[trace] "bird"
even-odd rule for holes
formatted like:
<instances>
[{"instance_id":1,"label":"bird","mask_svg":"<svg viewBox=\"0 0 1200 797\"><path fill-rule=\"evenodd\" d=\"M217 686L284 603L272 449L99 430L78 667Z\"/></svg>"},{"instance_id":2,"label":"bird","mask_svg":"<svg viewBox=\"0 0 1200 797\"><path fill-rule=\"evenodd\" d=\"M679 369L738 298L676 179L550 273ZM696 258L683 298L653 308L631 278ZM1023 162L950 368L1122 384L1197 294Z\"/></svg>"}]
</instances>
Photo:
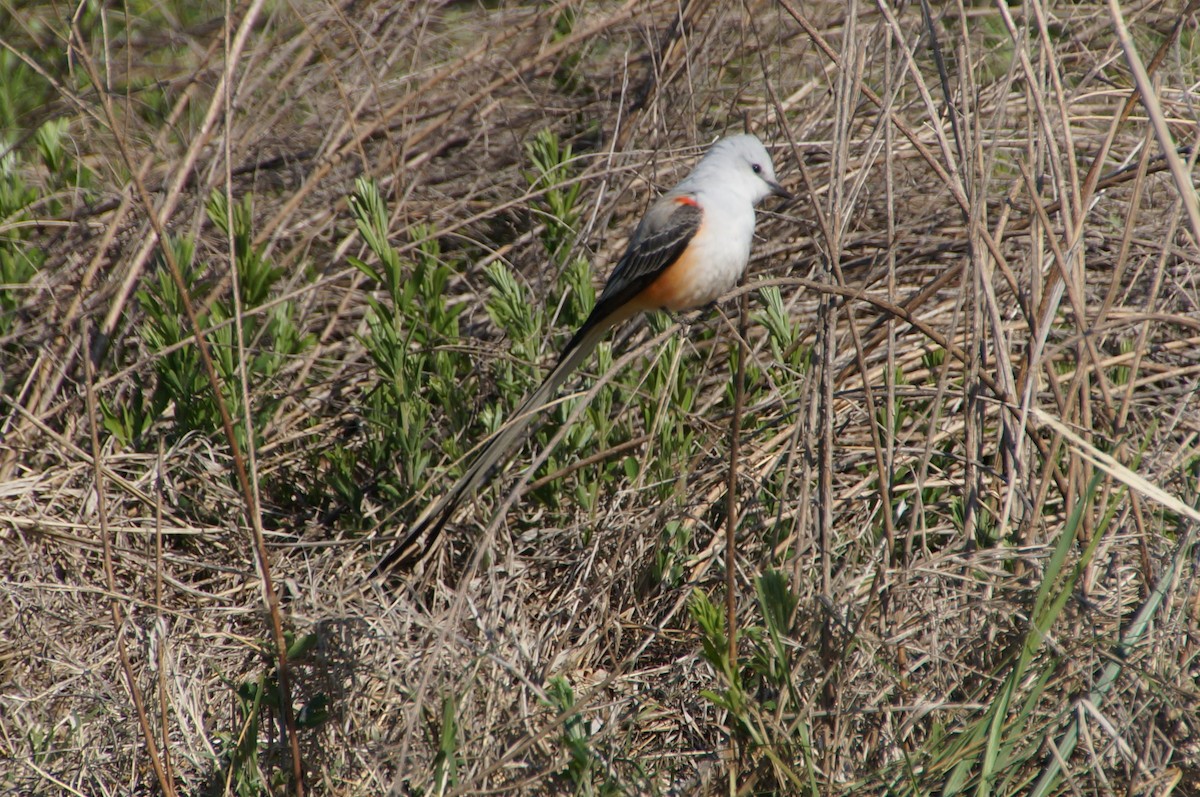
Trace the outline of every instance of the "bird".
<instances>
[{"instance_id":1,"label":"bird","mask_svg":"<svg viewBox=\"0 0 1200 797\"><path fill-rule=\"evenodd\" d=\"M653 203L642 218L588 317L562 350L553 369L479 453L453 487L423 513L387 554L378 561L368 578L374 578L402 562L414 562L421 551L428 550L459 505L479 488L496 464L506 456L538 412L578 366L585 361L612 328L642 312L660 310L676 313L708 306L736 285L747 267L756 221L755 207L771 194L790 201L791 196L778 181L770 155L760 140L750 133L717 139L684 179Z\"/></svg>"}]
</instances>

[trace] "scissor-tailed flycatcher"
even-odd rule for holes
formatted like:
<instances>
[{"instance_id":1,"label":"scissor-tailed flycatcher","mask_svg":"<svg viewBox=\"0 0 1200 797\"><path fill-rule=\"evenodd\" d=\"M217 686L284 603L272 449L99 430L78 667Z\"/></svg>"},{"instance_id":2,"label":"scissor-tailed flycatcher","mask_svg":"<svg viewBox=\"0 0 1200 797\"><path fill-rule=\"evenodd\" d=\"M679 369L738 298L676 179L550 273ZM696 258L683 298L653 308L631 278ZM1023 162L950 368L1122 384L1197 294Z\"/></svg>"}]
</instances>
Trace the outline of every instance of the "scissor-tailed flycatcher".
<instances>
[{"instance_id":1,"label":"scissor-tailed flycatcher","mask_svg":"<svg viewBox=\"0 0 1200 797\"><path fill-rule=\"evenodd\" d=\"M664 309L677 312L698 308L712 302L736 285L747 265L755 226L755 205L770 194L789 197L776 178L772 162L761 142L753 135L738 135L717 141L686 178L652 205L638 226L589 317L564 348L555 367L536 390L523 401L510 422L495 435L450 491L428 509L394 548L374 567L373 576L429 546L462 500L470 495L484 480L491 468L507 454L533 417L578 365L586 359L613 326L643 311ZM418 541L429 531L430 535L422 546Z\"/></svg>"}]
</instances>

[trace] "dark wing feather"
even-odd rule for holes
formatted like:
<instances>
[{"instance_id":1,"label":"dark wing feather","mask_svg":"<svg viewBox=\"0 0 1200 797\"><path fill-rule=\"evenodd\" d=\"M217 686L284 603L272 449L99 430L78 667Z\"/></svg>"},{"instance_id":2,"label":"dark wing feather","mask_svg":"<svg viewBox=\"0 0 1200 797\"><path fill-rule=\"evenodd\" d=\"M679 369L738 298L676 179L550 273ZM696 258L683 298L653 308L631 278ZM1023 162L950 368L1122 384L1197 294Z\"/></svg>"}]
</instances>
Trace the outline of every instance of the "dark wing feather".
<instances>
[{"instance_id":1,"label":"dark wing feather","mask_svg":"<svg viewBox=\"0 0 1200 797\"><path fill-rule=\"evenodd\" d=\"M661 199L649 210L638 227L625 252L610 276L589 317L564 348L560 361L567 358L576 346L598 325L607 324L613 316L627 310L626 305L679 258L700 227L703 214L701 208L691 202L668 196Z\"/></svg>"},{"instance_id":2,"label":"dark wing feather","mask_svg":"<svg viewBox=\"0 0 1200 797\"><path fill-rule=\"evenodd\" d=\"M700 227L703 215L701 208L690 202L671 197L651 208L637 230L626 251L613 271L597 304L598 308L619 297L619 305L631 299L652 282L682 254Z\"/></svg>"}]
</instances>

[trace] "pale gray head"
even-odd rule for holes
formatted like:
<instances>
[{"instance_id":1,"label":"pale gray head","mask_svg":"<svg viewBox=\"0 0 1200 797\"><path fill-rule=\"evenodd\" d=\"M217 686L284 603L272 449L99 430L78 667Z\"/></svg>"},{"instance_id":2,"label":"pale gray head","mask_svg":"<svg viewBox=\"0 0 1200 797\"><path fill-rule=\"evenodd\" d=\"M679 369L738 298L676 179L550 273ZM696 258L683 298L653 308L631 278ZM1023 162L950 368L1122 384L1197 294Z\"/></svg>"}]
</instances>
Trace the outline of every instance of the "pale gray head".
<instances>
[{"instance_id":1,"label":"pale gray head","mask_svg":"<svg viewBox=\"0 0 1200 797\"><path fill-rule=\"evenodd\" d=\"M758 138L747 133L719 139L708 151L685 181L693 185L710 181L716 182L725 190L744 196L755 204L771 194L790 199L790 194L778 183L770 156Z\"/></svg>"}]
</instances>

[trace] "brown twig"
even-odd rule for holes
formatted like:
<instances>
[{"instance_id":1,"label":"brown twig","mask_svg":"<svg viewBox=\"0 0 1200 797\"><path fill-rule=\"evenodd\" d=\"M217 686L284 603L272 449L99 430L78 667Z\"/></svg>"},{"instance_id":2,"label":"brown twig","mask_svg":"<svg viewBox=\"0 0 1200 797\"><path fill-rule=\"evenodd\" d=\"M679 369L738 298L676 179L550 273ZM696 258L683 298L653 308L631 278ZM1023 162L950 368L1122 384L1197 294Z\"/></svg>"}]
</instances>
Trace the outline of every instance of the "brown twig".
<instances>
[{"instance_id":1,"label":"brown twig","mask_svg":"<svg viewBox=\"0 0 1200 797\"><path fill-rule=\"evenodd\" d=\"M173 796L176 792L158 749L148 715L124 641L124 614L117 596L120 594L113 566L113 555L109 526L102 451L99 435L99 418L93 386L94 378L88 342L91 332L86 328L81 330L85 356L85 397L92 454L92 475L94 480L98 519L106 584L110 597L109 601L114 637L127 687L137 715L146 750L160 787L164 794ZM164 722L163 733L168 731Z\"/></svg>"},{"instance_id":2,"label":"brown twig","mask_svg":"<svg viewBox=\"0 0 1200 797\"><path fill-rule=\"evenodd\" d=\"M731 675L737 678L738 668L737 583L736 579L737 561L738 495L738 476L740 452L741 421L744 409L745 387L745 362L750 353L747 341L749 312L748 293L740 295L738 335L729 344L731 357L736 357L737 364L734 375L734 404L729 423L729 442L725 536L725 577L728 654ZM736 734L731 732L729 739L731 785L736 784L738 764L738 746Z\"/></svg>"},{"instance_id":3,"label":"brown twig","mask_svg":"<svg viewBox=\"0 0 1200 797\"><path fill-rule=\"evenodd\" d=\"M266 598L275 647L280 693L280 707L288 737L292 758L293 788L298 797L304 797L303 769L291 697L290 677L287 659L287 648L278 596L274 586L257 501L237 438L234 423L222 394L221 383L205 335L194 308L189 289L171 247L162 245L161 251L181 300L206 376L213 399L218 408L225 437L230 449L247 521L251 528L255 552ZM138 196L159 241L166 241L166 235L161 218L144 183L137 174L135 162L123 138L117 136L116 142L131 173ZM99 87L105 85L94 62L86 48L79 48L80 57L94 84ZM110 129L120 129L109 95L101 90L100 96ZM263 0L256 0L243 21L243 27L255 18ZM76 37L82 40L82 36L76 29Z\"/></svg>"}]
</instances>

